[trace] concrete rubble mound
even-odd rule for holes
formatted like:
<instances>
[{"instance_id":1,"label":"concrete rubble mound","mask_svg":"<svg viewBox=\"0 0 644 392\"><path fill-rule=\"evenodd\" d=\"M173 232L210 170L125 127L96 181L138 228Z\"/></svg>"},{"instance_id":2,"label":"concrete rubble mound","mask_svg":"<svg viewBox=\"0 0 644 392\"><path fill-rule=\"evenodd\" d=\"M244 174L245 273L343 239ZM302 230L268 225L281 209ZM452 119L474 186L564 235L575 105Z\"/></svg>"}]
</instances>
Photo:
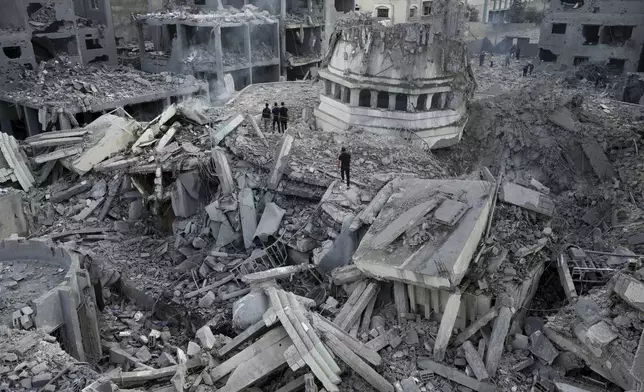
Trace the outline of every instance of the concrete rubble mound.
<instances>
[{"instance_id":1,"label":"concrete rubble mound","mask_svg":"<svg viewBox=\"0 0 644 392\"><path fill-rule=\"evenodd\" d=\"M592 79L587 65L583 79L567 84L570 74L539 63L534 74L511 82L508 75L523 68L519 59L503 67L471 66L461 39L466 4L452 0L435 0L423 23L392 23L365 13L347 12L329 34L329 50L320 69L307 69L305 80L252 84L253 64L249 65L251 85L235 93L240 73L225 75L233 99L215 108L195 77L141 73L132 69L80 66L58 57L22 74L11 71L10 88L0 93L17 104L25 126L11 116L9 133L0 133L0 182L17 189L0 189L0 392L200 392L297 391L462 392L641 391L644 379L644 165L641 161L643 118L640 105L613 100ZM336 14L311 3L312 12L277 16L253 5L216 7L209 5L183 6L135 17L138 26L159 27L160 36L171 32L173 23L194 36L198 28L233 28L272 24L277 41L282 23L301 24L303 44L305 28L332 27ZM283 100L288 111L287 128L274 129L271 119L261 117L263 107ZM424 134L386 121L397 118L436 131L447 127L452 136ZM193 48L183 53L184 65L207 61L208 48ZM49 23L51 7L32 12L31 25ZM350 177L340 168L342 151L350 152Z\"/></svg>"}]
</instances>

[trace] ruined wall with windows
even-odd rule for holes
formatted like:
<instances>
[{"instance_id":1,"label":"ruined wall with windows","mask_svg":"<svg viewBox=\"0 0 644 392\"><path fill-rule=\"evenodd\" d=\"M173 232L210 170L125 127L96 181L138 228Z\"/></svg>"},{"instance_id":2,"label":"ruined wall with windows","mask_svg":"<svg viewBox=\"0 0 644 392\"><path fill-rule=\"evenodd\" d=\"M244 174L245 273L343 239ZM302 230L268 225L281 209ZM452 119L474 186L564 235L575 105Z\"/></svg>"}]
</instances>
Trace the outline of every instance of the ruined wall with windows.
<instances>
[{"instance_id":1,"label":"ruined wall with windows","mask_svg":"<svg viewBox=\"0 0 644 392\"><path fill-rule=\"evenodd\" d=\"M466 48L461 39L461 20L450 17L461 13L448 6L460 7L457 2L443 1L440 10L444 12L436 24L423 23L383 25L380 18L362 15L348 15L338 20L320 76L324 86L319 107L316 111L317 126L323 130L334 131L360 128L375 133L412 135L415 143L424 148L439 148L455 144L459 141L467 118L466 104L474 88L473 78L466 56Z\"/></svg>"},{"instance_id":2,"label":"ruined wall with windows","mask_svg":"<svg viewBox=\"0 0 644 392\"><path fill-rule=\"evenodd\" d=\"M540 49L540 60L574 66L587 62L596 62L606 64L618 71L635 72L644 72L644 2L632 0L611 1L607 0L587 0L583 1L553 0L550 9L546 16L542 25L539 45Z\"/></svg>"}]
</instances>

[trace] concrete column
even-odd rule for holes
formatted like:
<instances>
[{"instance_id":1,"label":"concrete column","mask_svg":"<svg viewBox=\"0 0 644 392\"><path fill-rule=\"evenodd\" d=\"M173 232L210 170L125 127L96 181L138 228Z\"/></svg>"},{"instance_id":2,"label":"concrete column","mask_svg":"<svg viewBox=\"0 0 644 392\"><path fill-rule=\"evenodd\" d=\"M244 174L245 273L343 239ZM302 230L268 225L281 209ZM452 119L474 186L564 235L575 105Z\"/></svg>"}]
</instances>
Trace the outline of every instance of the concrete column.
<instances>
[{"instance_id":1,"label":"concrete column","mask_svg":"<svg viewBox=\"0 0 644 392\"><path fill-rule=\"evenodd\" d=\"M394 93L389 93L389 100L388 109L392 111L395 110L396 98L396 94Z\"/></svg>"},{"instance_id":2,"label":"concrete column","mask_svg":"<svg viewBox=\"0 0 644 392\"><path fill-rule=\"evenodd\" d=\"M376 90L370 90L371 95L370 98L370 107L375 109L376 107L377 109L377 101L378 91Z\"/></svg>"},{"instance_id":3,"label":"concrete column","mask_svg":"<svg viewBox=\"0 0 644 392\"><path fill-rule=\"evenodd\" d=\"M252 51L250 37L251 37L250 30L250 24L246 24L245 35L246 35L244 41L245 49L249 63L251 67L253 62L252 57Z\"/></svg>"},{"instance_id":4,"label":"concrete column","mask_svg":"<svg viewBox=\"0 0 644 392\"><path fill-rule=\"evenodd\" d=\"M77 310L76 300L73 292L71 288L65 286L58 290L61 309L65 323L64 328L65 335L70 353L75 358L80 361L84 362L86 360L82 342L82 338Z\"/></svg>"},{"instance_id":5,"label":"concrete column","mask_svg":"<svg viewBox=\"0 0 644 392\"><path fill-rule=\"evenodd\" d=\"M488 21L488 17L487 19L488 13L488 5L490 0L484 0L483 12L481 16L481 20L483 23L487 23Z\"/></svg>"},{"instance_id":6,"label":"concrete column","mask_svg":"<svg viewBox=\"0 0 644 392\"><path fill-rule=\"evenodd\" d=\"M447 93L441 93L440 97L440 101L439 108L441 109L445 109L447 100Z\"/></svg>"},{"instance_id":7,"label":"concrete column","mask_svg":"<svg viewBox=\"0 0 644 392\"><path fill-rule=\"evenodd\" d=\"M343 103L347 102L347 101L349 97L349 88L342 86L340 86L341 90L341 100Z\"/></svg>"},{"instance_id":8,"label":"concrete column","mask_svg":"<svg viewBox=\"0 0 644 392\"><path fill-rule=\"evenodd\" d=\"M145 41L143 27L142 23L137 23L137 32L138 38L139 54L141 63L143 63L144 59L146 55L145 48Z\"/></svg>"},{"instance_id":9,"label":"concrete column","mask_svg":"<svg viewBox=\"0 0 644 392\"><path fill-rule=\"evenodd\" d=\"M280 53L281 75L286 76L287 71L285 66L286 56L286 0L280 0L280 22L279 20L280 28Z\"/></svg>"},{"instance_id":10,"label":"concrete column","mask_svg":"<svg viewBox=\"0 0 644 392\"><path fill-rule=\"evenodd\" d=\"M59 126L60 130L65 130L70 129L72 128L71 124L69 120L64 113L59 113L58 117L59 119Z\"/></svg>"},{"instance_id":11,"label":"concrete column","mask_svg":"<svg viewBox=\"0 0 644 392\"><path fill-rule=\"evenodd\" d=\"M79 320L83 326L82 332L83 344L86 357L90 362L97 361L102 357L102 351L100 335L100 330L98 322L98 313L96 309L96 302L95 291L90 279L89 274L85 269L77 273L79 284L84 284L85 286L80 294L84 305L79 309L78 314Z\"/></svg>"},{"instance_id":12,"label":"concrete column","mask_svg":"<svg viewBox=\"0 0 644 392\"><path fill-rule=\"evenodd\" d=\"M222 41L221 26L216 26L215 29L215 56L216 66L217 80L221 83L223 83L223 54Z\"/></svg>"},{"instance_id":13,"label":"concrete column","mask_svg":"<svg viewBox=\"0 0 644 392\"><path fill-rule=\"evenodd\" d=\"M417 108L418 95L408 95L407 98L407 111L410 112L415 112L419 110L419 108Z\"/></svg>"},{"instance_id":14,"label":"concrete column","mask_svg":"<svg viewBox=\"0 0 644 392\"><path fill-rule=\"evenodd\" d=\"M354 88L355 89L350 89L350 106L359 106L359 99L360 89Z\"/></svg>"},{"instance_id":15,"label":"concrete column","mask_svg":"<svg viewBox=\"0 0 644 392\"><path fill-rule=\"evenodd\" d=\"M36 135L40 133L40 127L38 119L38 111L32 108L24 107L25 113L24 111L25 122L27 126L28 136L32 136Z\"/></svg>"}]
</instances>

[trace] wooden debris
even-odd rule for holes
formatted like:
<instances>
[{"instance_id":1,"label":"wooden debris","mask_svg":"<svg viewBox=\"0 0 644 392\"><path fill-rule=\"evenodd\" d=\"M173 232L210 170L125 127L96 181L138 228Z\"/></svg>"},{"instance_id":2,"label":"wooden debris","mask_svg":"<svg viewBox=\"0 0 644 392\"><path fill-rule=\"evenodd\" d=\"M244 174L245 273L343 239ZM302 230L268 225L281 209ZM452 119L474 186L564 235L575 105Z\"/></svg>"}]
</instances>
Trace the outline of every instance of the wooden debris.
<instances>
[{"instance_id":1,"label":"wooden debris","mask_svg":"<svg viewBox=\"0 0 644 392\"><path fill-rule=\"evenodd\" d=\"M385 379L377 372L367 364L337 338L332 334L328 333L324 335L326 343L327 343L332 351L344 362L376 389L381 392L394 392L394 386Z\"/></svg>"},{"instance_id":2,"label":"wooden debris","mask_svg":"<svg viewBox=\"0 0 644 392\"><path fill-rule=\"evenodd\" d=\"M269 280L279 279L289 277L293 274L298 272L309 271L318 267L313 264L303 264L301 265L293 266L289 266L274 268L269 270L257 272L245 275L241 278L244 283L250 284L263 282Z\"/></svg>"}]
</instances>

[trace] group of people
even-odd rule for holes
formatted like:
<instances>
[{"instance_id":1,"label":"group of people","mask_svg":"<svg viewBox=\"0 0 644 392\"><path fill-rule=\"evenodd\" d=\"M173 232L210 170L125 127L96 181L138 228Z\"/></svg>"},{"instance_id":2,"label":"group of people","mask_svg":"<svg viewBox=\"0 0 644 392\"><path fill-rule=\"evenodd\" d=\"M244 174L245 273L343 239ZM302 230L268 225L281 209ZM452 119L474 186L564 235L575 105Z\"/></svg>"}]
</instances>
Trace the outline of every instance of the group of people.
<instances>
[{"instance_id":1,"label":"group of people","mask_svg":"<svg viewBox=\"0 0 644 392\"><path fill-rule=\"evenodd\" d=\"M272 110L266 102L265 107L262 112L262 117L265 131L268 132L272 117L272 131L275 132L276 125L279 133L283 133L287 129L288 115L288 110L285 106L284 102L281 102L281 106L278 106L277 102L275 102Z\"/></svg>"}]
</instances>

